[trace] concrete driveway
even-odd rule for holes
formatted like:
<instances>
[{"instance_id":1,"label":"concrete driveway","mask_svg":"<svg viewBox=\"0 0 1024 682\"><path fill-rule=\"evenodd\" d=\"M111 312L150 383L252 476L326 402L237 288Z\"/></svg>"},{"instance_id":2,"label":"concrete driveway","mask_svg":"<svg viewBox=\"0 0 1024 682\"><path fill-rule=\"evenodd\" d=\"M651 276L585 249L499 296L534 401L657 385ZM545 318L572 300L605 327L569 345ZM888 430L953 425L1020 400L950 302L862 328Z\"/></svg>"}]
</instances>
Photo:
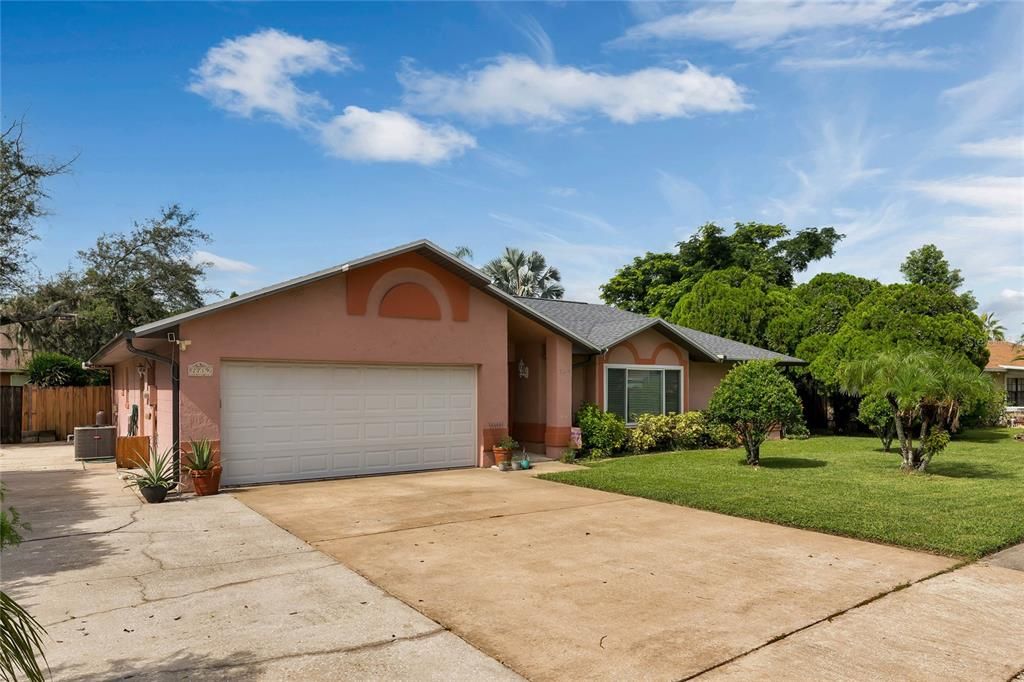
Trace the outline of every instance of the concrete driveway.
<instances>
[{"instance_id":1,"label":"concrete driveway","mask_svg":"<svg viewBox=\"0 0 1024 682\"><path fill-rule=\"evenodd\" d=\"M704 674L751 678L1006 679L1024 666L1024 573L977 564L967 572L945 573L955 562L941 557L539 480L524 473L501 474L488 470L456 471L262 487L236 492L240 500L530 679L683 679ZM833 668L823 661L845 652ZM962 599L970 607L958 613L954 605ZM915 612L914 598L926 606ZM929 618L944 624L936 631Z\"/></svg>"},{"instance_id":2,"label":"concrete driveway","mask_svg":"<svg viewBox=\"0 0 1024 682\"><path fill-rule=\"evenodd\" d=\"M0 450L0 473L9 490L8 500L33 527L20 546L3 553L0 566L3 587L45 626L49 635L46 653L54 680L161 679L410 679L520 679L517 675L413 609L227 495L169 501L160 505L144 505L135 493L124 490L111 465L77 465L68 446L6 446Z\"/></svg>"}]
</instances>

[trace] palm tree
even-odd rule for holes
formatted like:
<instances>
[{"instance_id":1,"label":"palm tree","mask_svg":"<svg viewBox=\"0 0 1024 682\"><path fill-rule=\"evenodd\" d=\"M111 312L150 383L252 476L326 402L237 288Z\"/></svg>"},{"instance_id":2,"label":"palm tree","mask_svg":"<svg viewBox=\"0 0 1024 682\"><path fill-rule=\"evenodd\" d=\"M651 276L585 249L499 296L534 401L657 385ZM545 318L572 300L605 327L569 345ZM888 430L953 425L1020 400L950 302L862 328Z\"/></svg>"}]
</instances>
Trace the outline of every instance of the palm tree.
<instances>
[{"instance_id":1,"label":"palm tree","mask_svg":"<svg viewBox=\"0 0 1024 682\"><path fill-rule=\"evenodd\" d=\"M561 277L558 269L548 266L543 255L536 251L527 254L522 250L507 246L503 254L487 263L481 270L490 277L494 286L512 295L549 299L561 299L564 294L564 288L559 284Z\"/></svg>"},{"instance_id":2,"label":"palm tree","mask_svg":"<svg viewBox=\"0 0 1024 682\"><path fill-rule=\"evenodd\" d=\"M975 402L994 389L991 380L963 356L922 351L907 353L882 353L845 364L840 369L841 389L851 395L873 394L883 396L892 408L904 469L924 471L933 456L945 446L949 432L958 430L961 407ZM918 443L915 447L913 429L915 422L920 424Z\"/></svg>"},{"instance_id":3,"label":"palm tree","mask_svg":"<svg viewBox=\"0 0 1024 682\"><path fill-rule=\"evenodd\" d=\"M990 340L999 341L1005 340L1005 335L1006 329L995 316L993 312L986 312L979 315L987 335Z\"/></svg>"},{"instance_id":4,"label":"palm tree","mask_svg":"<svg viewBox=\"0 0 1024 682\"><path fill-rule=\"evenodd\" d=\"M470 260L474 257L474 253L470 247L463 245L459 245L461 246L456 246L452 253L454 256L460 260Z\"/></svg>"}]
</instances>

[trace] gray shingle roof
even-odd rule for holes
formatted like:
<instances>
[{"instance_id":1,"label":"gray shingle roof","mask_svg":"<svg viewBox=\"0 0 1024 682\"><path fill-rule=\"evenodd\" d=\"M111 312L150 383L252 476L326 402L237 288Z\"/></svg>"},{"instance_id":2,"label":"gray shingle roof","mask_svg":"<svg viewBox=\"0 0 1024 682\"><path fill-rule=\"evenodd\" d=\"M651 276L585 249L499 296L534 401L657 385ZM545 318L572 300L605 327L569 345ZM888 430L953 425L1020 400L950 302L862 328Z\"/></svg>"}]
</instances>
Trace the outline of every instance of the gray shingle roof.
<instances>
[{"instance_id":1,"label":"gray shingle roof","mask_svg":"<svg viewBox=\"0 0 1024 682\"><path fill-rule=\"evenodd\" d=\"M710 361L769 359L788 364L806 364L801 359L666 322L662 319L649 317L605 305L559 300L527 298L518 298L521 302L585 339L598 348L606 349L646 329L653 327L671 336L675 335L684 345Z\"/></svg>"}]
</instances>

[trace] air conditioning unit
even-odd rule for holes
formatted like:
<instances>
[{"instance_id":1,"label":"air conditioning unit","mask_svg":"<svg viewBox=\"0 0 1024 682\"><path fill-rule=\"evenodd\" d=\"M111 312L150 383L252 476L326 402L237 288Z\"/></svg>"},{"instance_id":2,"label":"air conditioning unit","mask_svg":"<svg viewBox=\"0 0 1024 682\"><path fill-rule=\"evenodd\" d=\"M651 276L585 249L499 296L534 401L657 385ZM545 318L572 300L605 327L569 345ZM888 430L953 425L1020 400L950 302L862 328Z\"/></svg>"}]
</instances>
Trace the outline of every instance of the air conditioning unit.
<instances>
[{"instance_id":1,"label":"air conditioning unit","mask_svg":"<svg viewBox=\"0 0 1024 682\"><path fill-rule=\"evenodd\" d=\"M76 461L114 459L116 444L116 426L86 426L74 428L74 457Z\"/></svg>"}]
</instances>

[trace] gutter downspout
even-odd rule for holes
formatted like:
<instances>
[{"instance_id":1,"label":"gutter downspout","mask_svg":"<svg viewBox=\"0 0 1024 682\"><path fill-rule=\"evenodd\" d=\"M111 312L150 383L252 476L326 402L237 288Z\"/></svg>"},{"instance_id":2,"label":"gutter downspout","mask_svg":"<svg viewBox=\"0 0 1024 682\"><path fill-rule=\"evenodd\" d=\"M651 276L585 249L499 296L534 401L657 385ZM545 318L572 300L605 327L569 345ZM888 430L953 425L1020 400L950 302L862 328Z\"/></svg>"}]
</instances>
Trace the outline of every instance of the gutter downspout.
<instances>
[{"instance_id":1,"label":"gutter downspout","mask_svg":"<svg viewBox=\"0 0 1024 682\"><path fill-rule=\"evenodd\" d=\"M179 366L173 359L162 356L158 354L136 348L132 342L134 334L129 332L125 339L126 349L133 354L168 365L170 369L172 388L172 430L174 439L172 457L173 477L176 485L180 485L180 454L178 446L179 434L179 387L180 383Z\"/></svg>"}]
</instances>

